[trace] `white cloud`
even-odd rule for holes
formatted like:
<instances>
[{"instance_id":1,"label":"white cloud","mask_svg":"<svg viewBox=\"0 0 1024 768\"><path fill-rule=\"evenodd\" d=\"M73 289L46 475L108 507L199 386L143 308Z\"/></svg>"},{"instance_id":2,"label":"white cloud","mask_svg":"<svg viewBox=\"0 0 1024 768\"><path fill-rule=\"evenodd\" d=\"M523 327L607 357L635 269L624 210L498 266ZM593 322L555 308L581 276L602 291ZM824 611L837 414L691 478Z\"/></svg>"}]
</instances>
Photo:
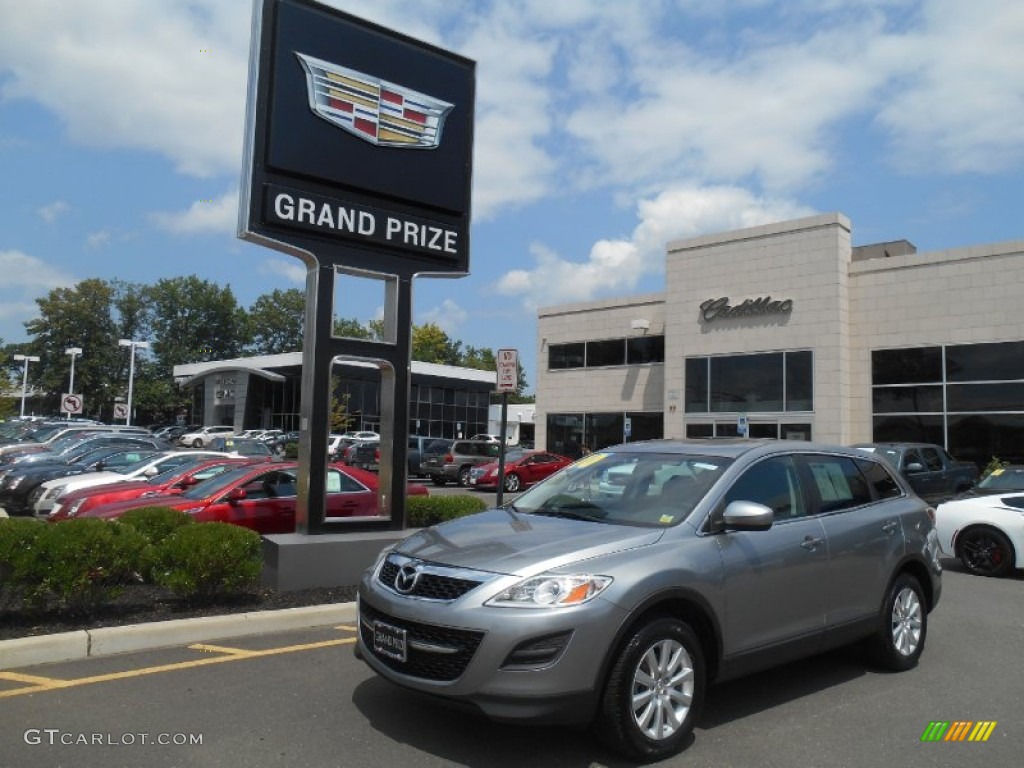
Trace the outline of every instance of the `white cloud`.
<instances>
[{"instance_id":1,"label":"white cloud","mask_svg":"<svg viewBox=\"0 0 1024 768\"><path fill-rule=\"evenodd\" d=\"M450 299L444 299L440 305L419 314L421 324L433 323L442 329L445 333L450 335L454 333L464 324L469 314L454 301Z\"/></svg>"},{"instance_id":2,"label":"white cloud","mask_svg":"<svg viewBox=\"0 0 1024 768\"><path fill-rule=\"evenodd\" d=\"M106 246L110 241L112 237L111 231L107 229L104 229L87 234L86 239L87 248L96 249Z\"/></svg>"},{"instance_id":3,"label":"white cloud","mask_svg":"<svg viewBox=\"0 0 1024 768\"><path fill-rule=\"evenodd\" d=\"M955 172L1000 173L1018 166L1024 161L1024 13L1024 5L1015 1L987 0L965 3L954 0L933 0L922 7L924 22L921 28L907 35L899 52L906 60L905 77L879 113L879 122L893 132L896 142L894 157L899 166L928 170L936 164Z\"/></svg>"},{"instance_id":4,"label":"white cloud","mask_svg":"<svg viewBox=\"0 0 1024 768\"><path fill-rule=\"evenodd\" d=\"M160 152L171 158L180 172L203 177L238 169L240 161L248 51L250 3L240 0L220 0L216 3L168 3L157 0L93 0L88 3L69 3L62 0L0 0L0 48L9 76L0 94L5 98L32 98L62 117L73 140L92 147L126 147Z\"/></svg>"},{"instance_id":5,"label":"white cloud","mask_svg":"<svg viewBox=\"0 0 1024 768\"><path fill-rule=\"evenodd\" d=\"M271 258L263 261L259 268L260 273L284 278L288 282L304 288L308 269L299 261L293 258L288 260L276 258ZM266 292L273 290L272 286Z\"/></svg>"},{"instance_id":6,"label":"white cloud","mask_svg":"<svg viewBox=\"0 0 1024 768\"><path fill-rule=\"evenodd\" d=\"M641 201L638 205L639 223L629 239L597 241L592 247L586 261L579 262L568 260L538 242L530 248L536 264L535 268L511 270L498 281L497 289L502 295L521 296L526 309L592 299L600 295L623 294L633 290L644 276L663 272L666 245L670 240L690 237L705 233L741 228L808 215L814 212L792 201L759 198L742 188L681 186L664 191L654 198Z\"/></svg>"},{"instance_id":7,"label":"white cloud","mask_svg":"<svg viewBox=\"0 0 1024 768\"><path fill-rule=\"evenodd\" d=\"M0 339L9 342L26 338L23 322L38 316L38 307L34 300L44 295L54 288L70 286L77 282L78 278L51 266L42 260L17 250L1 250L0 255L0 271L5 277L0 288Z\"/></svg>"},{"instance_id":8,"label":"white cloud","mask_svg":"<svg viewBox=\"0 0 1024 768\"><path fill-rule=\"evenodd\" d=\"M230 192L218 198L194 202L187 210L173 213L159 212L150 214L151 220L160 228L179 235L210 234L233 234L237 229L238 206L238 192Z\"/></svg>"},{"instance_id":9,"label":"white cloud","mask_svg":"<svg viewBox=\"0 0 1024 768\"><path fill-rule=\"evenodd\" d=\"M42 219L48 223L52 223L60 216L70 210L70 206L65 202L61 200L57 200L52 203L48 204L37 209L37 213Z\"/></svg>"}]
</instances>

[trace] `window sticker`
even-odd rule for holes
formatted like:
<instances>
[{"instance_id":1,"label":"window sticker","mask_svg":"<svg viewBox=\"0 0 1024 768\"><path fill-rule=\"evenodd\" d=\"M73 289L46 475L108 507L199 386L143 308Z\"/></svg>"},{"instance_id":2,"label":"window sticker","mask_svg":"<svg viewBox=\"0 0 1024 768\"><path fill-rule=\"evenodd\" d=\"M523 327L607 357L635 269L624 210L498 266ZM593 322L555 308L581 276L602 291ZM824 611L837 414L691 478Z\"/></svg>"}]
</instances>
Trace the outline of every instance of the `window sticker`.
<instances>
[{"instance_id":1,"label":"window sticker","mask_svg":"<svg viewBox=\"0 0 1024 768\"><path fill-rule=\"evenodd\" d=\"M576 469L581 469L597 463L608 457L610 454L598 453L593 453L584 457L577 461L571 466Z\"/></svg>"},{"instance_id":2,"label":"window sticker","mask_svg":"<svg viewBox=\"0 0 1024 768\"><path fill-rule=\"evenodd\" d=\"M659 523L667 525L672 523L674 519L674 515L664 514L659 519Z\"/></svg>"},{"instance_id":3,"label":"window sticker","mask_svg":"<svg viewBox=\"0 0 1024 768\"><path fill-rule=\"evenodd\" d=\"M810 468L818 488L822 501L828 502L837 501L846 501L852 499L853 495L841 467L834 463L811 463Z\"/></svg>"}]
</instances>

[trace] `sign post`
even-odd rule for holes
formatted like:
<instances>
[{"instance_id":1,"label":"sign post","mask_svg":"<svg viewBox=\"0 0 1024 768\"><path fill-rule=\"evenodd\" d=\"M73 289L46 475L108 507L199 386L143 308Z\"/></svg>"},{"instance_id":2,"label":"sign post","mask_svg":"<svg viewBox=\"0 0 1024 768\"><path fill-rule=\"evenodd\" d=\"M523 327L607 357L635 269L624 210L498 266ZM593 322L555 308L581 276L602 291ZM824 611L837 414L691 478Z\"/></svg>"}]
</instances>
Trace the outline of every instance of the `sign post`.
<instances>
[{"instance_id":1,"label":"sign post","mask_svg":"<svg viewBox=\"0 0 1024 768\"><path fill-rule=\"evenodd\" d=\"M475 65L471 60L376 25L313 0L255 0L243 170L239 207L239 237L302 259L307 269L297 484L296 531L302 533L359 530L404 529L409 417L413 278L423 275L457 277L468 275ZM326 521L326 483L332 363L345 360L372 362L381 372L381 454L377 519ZM379 342L333 336L333 318L345 311L333 305L337 273L376 278L385 282L384 338Z\"/></svg>"},{"instance_id":2,"label":"sign post","mask_svg":"<svg viewBox=\"0 0 1024 768\"><path fill-rule=\"evenodd\" d=\"M500 439L498 477L498 483L496 505L500 507L503 503L507 421L508 393L516 391L518 382L518 351L514 349L499 349L497 357L497 389L502 395L499 439Z\"/></svg>"}]
</instances>

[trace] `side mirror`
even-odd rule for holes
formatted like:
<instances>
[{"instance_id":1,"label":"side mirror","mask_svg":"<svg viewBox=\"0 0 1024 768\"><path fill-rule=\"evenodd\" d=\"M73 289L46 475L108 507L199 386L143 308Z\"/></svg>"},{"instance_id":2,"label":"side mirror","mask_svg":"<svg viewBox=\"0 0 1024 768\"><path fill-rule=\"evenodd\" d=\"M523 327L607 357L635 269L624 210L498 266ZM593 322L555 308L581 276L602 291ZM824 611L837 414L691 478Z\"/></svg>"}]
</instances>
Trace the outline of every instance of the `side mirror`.
<instances>
[{"instance_id":1,"label":"side mirror","mask_svg":"<svg viewBox=\"0 0 1024 768\"><path fill-rule=\"evenodd\" d=\"M246 498L246 491L241 488L234 488L224 498L230 503L240 501Z\"/></svg>"},{"instance_id":2,"label":"side mirror","mask_svg":"<svg viewBox=\"0 0 1024 768\"><path fill-rule=\"evenodd\" d=\"M918 473L924 471L924 467L919 463L915 462L912 462L906 465L905 470L908 473Z\"/></svg>"},{"instance_id":3,"label":"side mirror","mask_svg":"<svg viewBox=\"0 0 1024 768\"><path fill-rule=\"evenodd\" d=\"M750 501L737 500L730 503L725 509L722 520L726 528L736 530L765 530L770 529L774 521L774 512L770 507Z\"/></svg>"},{"instance_id":4,"label":"side mirror","mask_svg":"<svg viewBox=\"0 0 1024 768\"><path fill-rule=\"evenodd\" d=\"M199 481L194 477L186 477L179 481L176 485L184 489L196 485Z\"/></svg>"},{"instance_id":5,"label":"side mirror","mask_svg":"<svg viewBox=\"0 0 1024 768\"><path fill-rule=\"evenodd\" d=\"M155 476L160 473L157 467L148 467L143 473L144 476L150 478Z\"/></svg>"}]
</instances>

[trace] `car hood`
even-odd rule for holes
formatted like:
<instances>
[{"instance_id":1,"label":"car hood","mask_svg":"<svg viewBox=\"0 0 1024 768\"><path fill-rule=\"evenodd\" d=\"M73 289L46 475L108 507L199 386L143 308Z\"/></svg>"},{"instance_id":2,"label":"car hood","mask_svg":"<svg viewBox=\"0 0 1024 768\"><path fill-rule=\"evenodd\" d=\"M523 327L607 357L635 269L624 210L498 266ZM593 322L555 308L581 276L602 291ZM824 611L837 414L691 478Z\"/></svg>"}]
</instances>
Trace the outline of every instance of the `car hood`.
<instances>
[{"instance_id":1,"label":"car hood","mask_svg":"<svg viewBox=\"0 0 1024 768\"><path fill-rule=\"evenodd\" d=\"M664 535L664 529L642 528L517 513L496 509L455 520L422 530L399 543L394 549L399 553L431 562L498 573L525 576L625 550L652 545Z\"/></svg>"}]
</instances>

